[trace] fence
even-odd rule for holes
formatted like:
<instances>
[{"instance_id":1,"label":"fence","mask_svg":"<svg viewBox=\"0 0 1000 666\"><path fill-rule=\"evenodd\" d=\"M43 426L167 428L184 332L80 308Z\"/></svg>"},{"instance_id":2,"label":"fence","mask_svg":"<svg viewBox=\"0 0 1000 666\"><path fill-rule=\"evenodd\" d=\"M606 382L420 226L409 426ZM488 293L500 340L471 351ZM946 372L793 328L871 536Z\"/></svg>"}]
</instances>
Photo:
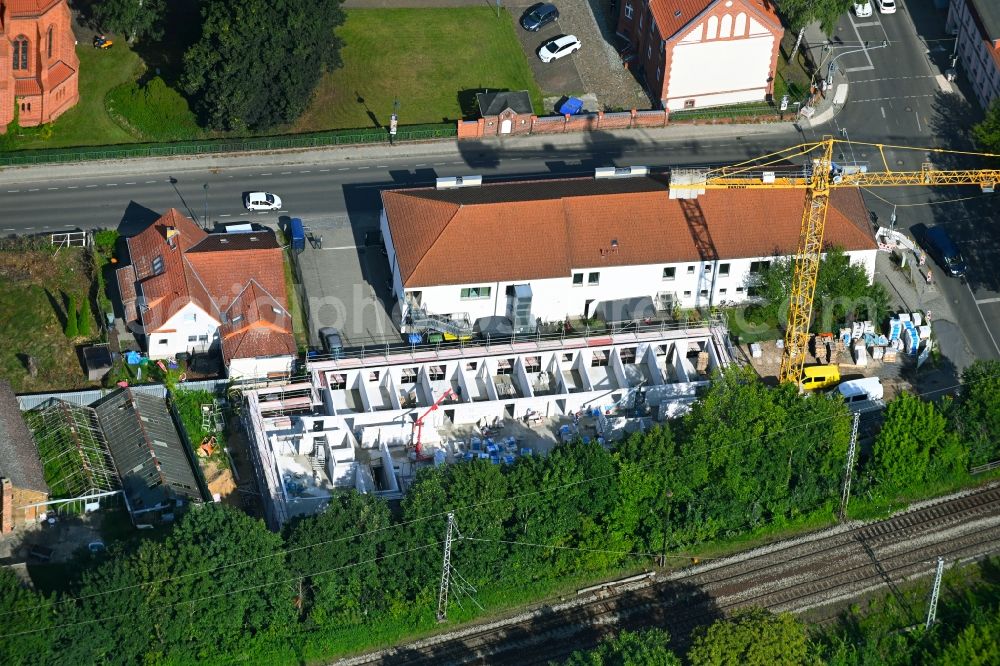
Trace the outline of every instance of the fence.
<instances>
[{"instance_id":1,"label":"fence","mask_svg":"<svg viewBox=\"0 0 1000 666\"><path fill-rule=\"evenodd\" d=\"M300 135L195 141L171 143L126 145L26 151L0 154L0 166L69 163L87 161L199 155L314 148L338 145L389 143L389 136L386 128L369 128ZM458 136L454 122L432 125L402 126L393 138L393 142L426 140Z\"/></svg>"},{"instance_id":2,"label":"fence","mask_svg":"<svg viewBox=\"0 0 1000 666\"><path fill-rule=\"evenodd\" d=\"M56 392L52 393L17 395L21 411L28 411L37 407L50 399L58 399L77 406L91 406L96 402L119 389L116 387L107 389L95 389L67 392ZM196 390L217 391L228 386L229 380L223 379L208 380L179 383L178 388L195 391ZM138 384L128 387L133 391L161 398L166 398L168 394L167 386L160 384Z\"/></svg>"}]
</instances>

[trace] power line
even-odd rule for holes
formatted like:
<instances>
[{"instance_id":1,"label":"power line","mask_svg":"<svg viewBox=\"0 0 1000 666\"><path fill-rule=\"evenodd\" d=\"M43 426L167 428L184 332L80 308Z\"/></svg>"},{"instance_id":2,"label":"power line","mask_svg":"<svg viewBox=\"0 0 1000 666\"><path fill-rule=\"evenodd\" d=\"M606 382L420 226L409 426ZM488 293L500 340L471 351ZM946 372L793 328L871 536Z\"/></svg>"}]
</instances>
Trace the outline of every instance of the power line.
<instances>
[{"instance_id":1,"label":"power line","mask_svg":"<svg viewBox=\"0 0 1000 666\"><path fill-rule=\"evenodd\" d=\"M52 607L71 602L79 601L140 587L148 586L210 573L243 564L249 564L319 546L346 541L444 516L451 512L467 511L502 502L510 502L516 500L545 494L593 482L607 480L618 476L619 472L615 471L603 475L588 477L556 486L511 496L484 501L444 510L433 514L347 536L330 539L302 546L280 549L266 555L236 561L197 571L168 577L152 581L146 581L77 597L68 597L49 604L38 604L34 606L1 612L0 617L16 613L28 612L43 607ZM756 435L746 439L673 456L670 460L680 460L751 443L767 437L771 437L821 424L841 417L841 415L832 415L786 428ZM951 386L914 394L918 397L946 392L956 388L960 388L964 385L959 383ZM985 375L977 381L987 381L999 373Z\"/></svg>"}]
</instances>

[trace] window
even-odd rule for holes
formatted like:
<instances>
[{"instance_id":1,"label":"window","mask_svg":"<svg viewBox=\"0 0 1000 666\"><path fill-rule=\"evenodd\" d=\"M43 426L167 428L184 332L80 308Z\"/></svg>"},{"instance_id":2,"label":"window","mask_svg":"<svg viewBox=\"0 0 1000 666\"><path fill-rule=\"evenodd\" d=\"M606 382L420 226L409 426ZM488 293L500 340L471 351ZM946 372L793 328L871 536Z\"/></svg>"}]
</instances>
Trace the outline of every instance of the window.
<instances>
[{"instance_id":1,"label":"window","mask_svg":"<svg viewBox=\"0 0 1000 666\"><path fill-rule=\"evenodd\" d=\"M590 272L588 275L588 285L599 285L599 272Z\"/></svg>"},{"instance_id":2,"label":"window","mask_svg":"<svg viewBox=\"0 0 1000 666\"><path fill-rule=\"evenodd\" d=\"M572 277L572 283L575 287L583 284L583 273L574 273Z\"/></svg>"},{"instance_id":3,"label":"window","mask_svg":"<svg viewBox=\"0 0 1000 666\"><path fill-rule=\"evenodd\" d=\"M479 287L461 288L461 299L466 300L488 299L491 294L491 287L487 286L483 286Z\"/></svg>"},{"instance_id":4,"label":"window","mask_svg":"<svg viewBox=\"0 0 1000 666\"><path fill-rule=\"evenodd\" d=\"M675 267L663 267L662 278L664 280L671 280L675 279L675 274L676 270Z\"/></svg>"},{"instance_id":5,"label":"window","mask_svg":"<svg viewBox=\"0 0 1000 666\"><path fill-rule=\"evenodd\" d=\"M738 294L742 294L744 291L745 290L744 287L737 287L736 289L736 293Z\"/></svg>"},{"instance_id":6,"label":"window","mask_svg":"<svg viewBox=\"0 0 1000 666\"><path fill-rule=\"evenodd\" d=\"M695 267L694 265L690 265L688 266L687 267L687 271L686 271L688 275L693 275L695 272Z\"/></svg>"},{"instance_id":7,"label":"window","mask_svg":"<svg viewBox=\"0 0 1000 666\"><path fill-rule=\"evenodd\" d=\"M168 344L168 340L166 339L160 339L157 344L164 345Z\"/></svg>"},{"instance_id":8,"label":"window","mask_svg":"<svg viewBox=\"0 0 1000 666\"><path fill-rule=\"evenodd\" d=\"M53 35L53 29L54 28L50 27L47 33L47 57L50 58L52 57Z\"/></svg>"},{"instance_id":9,"label":"window","mask_svg":"<svg viewBox=\"0 0 1000 666\"><path fill-rule=\"evenodd\" d=\"M692 291L688 290L687 290L683 292L683 296L686 298L690 298L692 294Z\"/></svg>"},{"instance_id":10,"label":"window","mask_svg":"<svg viewBox=\"0 0 1000 666\"><path fill-rule=\"evenodd\" d=\"M684 101L684 108L687 109L691 109L695 108L696 103L694 99L689 99Z\"/></svg>"},{"instance_id":11,"label":"window","mask_svg":"<svg viewBox=\"0 0 1000 666\"><path fill-rule=\"evenodd\" d=\"M208 336L207 334L205 335L200 335L198 339L200 343L201 342L204 343L208 341Z\"/></svg>"},{"instance_id":12,"label":"window","mask_svg":"<svg viewBox=\"0 0 1000 666\"><path fill-rule=\"evenodd\" d=\"M14 70L28 70L28 39L24 36L20 36L13 41L13 58L12 62Z\"/></svg>"},{"instance_id":13,"label":"window","mask_svg":"<svg viewBox=\"0 0 1000 666\"><path fill-rule=\"evenodd\" d=\"M164 271L164 262L162 256L157 256L153 258L151 264L151 268L154 275L158 275Z\"/></svg>"},{"instance_id":14,"label":"window","mask_svg":"<svg viewBox=\"0 0 1000 666\"><path fill-rule=\"evenodd\" d=\"M191 322L196 322L197 320L197 313L187 313L185 316L186 321Z\"/></svg>"},{"instance_id":15,"label":"window","mask_svg":"<svg viewBox=\"0 0 1000 666\"><path fill-rule=\"evenodd\" d=\"M700 297L704 298L708 296L708 290L701 290L700 293Z\"/></svg>"},{"instance_id":16,"label":"window","mask_svg":"<svg viewBox=\"0 0 1000 666\"><path fill-rule=\"evenodd\" d=\"M633 9L631 4L627 3L624 8L625 16L626 20L631 20L633 16Z\"/></svg>"},{"instance_id":17,"label":"window","mask_svg":"<svg viewBox=\"0 0 1000 666\"><path fill-rule=\"evenodd\" d=\"M730 263L723 263L718 265L718 276L723 277L728 276L730 272Z\"/></svg>"},{"instance_id":18,"label":"window","mask_svg":"<svg viewBox=\"0 0 1000 666\"><path fill-rule=\"evenodd\" d=\"M196 342L197 340L197 336L195 335L190 335L192 336L188 336L188 342Z\"/></svg>"},{"instance_id":19,"label":"window","mask_svg":"<svg viewBox=\"0 0 1000 666\"><path fill-rule=\"evenodd\" d=\"M712 272L712 264L705 264L704 266L704 270L707 274Z\"/></svg>"},{"instance_id":20,"label":"window","mask_svg":"<svg viewBox=\"0 0 1000 666\"><path fill-rule=\"evenodd\" d=\"M771 261L756 261L751 263L750 270L750 274L755 274L759 273L770 266Z\"/></svg>"},{"instance_id":21,"label":"window","mask_svg":"<svg viewBox=\"0 0 1000 666\"><path fill-rule=\"evenodd\" d=\"M727 294L727 288L720 288L719 291L719 295L722 296L723 296Z\"/></svg>"},{"instance_id":22,"label":"window","mask_svg":"<svg viewBox=\"0 0 1000 666\"><path fill-rule=\"evenodd\" d=\"M656 77L657 81L661 80L662 76L661 68L657 67L656 73Z\"/></svg>"}]
</instances>

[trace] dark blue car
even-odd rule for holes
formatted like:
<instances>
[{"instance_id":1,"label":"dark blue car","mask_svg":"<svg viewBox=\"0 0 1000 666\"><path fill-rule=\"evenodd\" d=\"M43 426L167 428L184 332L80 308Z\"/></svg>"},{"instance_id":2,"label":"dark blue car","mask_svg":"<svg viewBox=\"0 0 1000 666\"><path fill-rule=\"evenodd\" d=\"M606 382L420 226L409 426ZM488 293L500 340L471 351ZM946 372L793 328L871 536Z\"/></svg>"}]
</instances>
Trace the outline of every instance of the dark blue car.
<instances>
[{"instance_id":1,"label":"dark blue car","mask_svg":"<svg viewBox=\"0 0 1000 666\"><path fill-rule=\"evenodd\" d=\"M559 14L558 10L553 4L547 3L538 3L528 8L522 16L520 23L525 30L535 32L559 18Z\"/></svg>"},{"instance_id":2,"label":"dark blue car","mask_svg":"<svg viewBox=\"0 0 1000 666\"><path fill-rule=\"evenodd\" d=\"M965 261L954 242L942 227L930 227L925 234L925 241L926 249L942 268L950 275L954 277L960 277L965 276L967 269Z\"/></svg>"}]
</instances>

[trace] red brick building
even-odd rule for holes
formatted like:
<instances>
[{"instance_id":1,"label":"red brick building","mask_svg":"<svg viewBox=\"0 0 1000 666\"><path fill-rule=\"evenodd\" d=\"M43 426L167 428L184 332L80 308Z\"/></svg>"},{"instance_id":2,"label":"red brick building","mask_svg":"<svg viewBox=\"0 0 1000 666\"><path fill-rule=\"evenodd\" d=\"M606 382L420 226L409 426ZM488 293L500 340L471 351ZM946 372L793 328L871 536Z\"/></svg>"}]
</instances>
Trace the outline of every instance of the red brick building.
<instances>
[{"instance_id":1,"label":"red brick building","mask_svg":"<svg viewBox=\"0 0 1000 666\"><path fill-rule=\"evenodd\" d=\"M19 126L35 126L53 121L65 111L75 105L79 98L78 87L79 62L75 48L75 40L71 26L71 14L66 0L0 0L0 133L4 132L17 113Z\"/></svg>"},{"instance_id":2,"label":"red brick building","mask_svg":"<svg viewBox=\"0 0 1000 666\"><path fill-rule=\"evenodd\" d=\"M766 100L772 92L781 39L784 33L772 0L621 0L617 28L618 33L630 41L636 56L630 64L653 98L670 111Z\"/></svg>"}]
</instances>

